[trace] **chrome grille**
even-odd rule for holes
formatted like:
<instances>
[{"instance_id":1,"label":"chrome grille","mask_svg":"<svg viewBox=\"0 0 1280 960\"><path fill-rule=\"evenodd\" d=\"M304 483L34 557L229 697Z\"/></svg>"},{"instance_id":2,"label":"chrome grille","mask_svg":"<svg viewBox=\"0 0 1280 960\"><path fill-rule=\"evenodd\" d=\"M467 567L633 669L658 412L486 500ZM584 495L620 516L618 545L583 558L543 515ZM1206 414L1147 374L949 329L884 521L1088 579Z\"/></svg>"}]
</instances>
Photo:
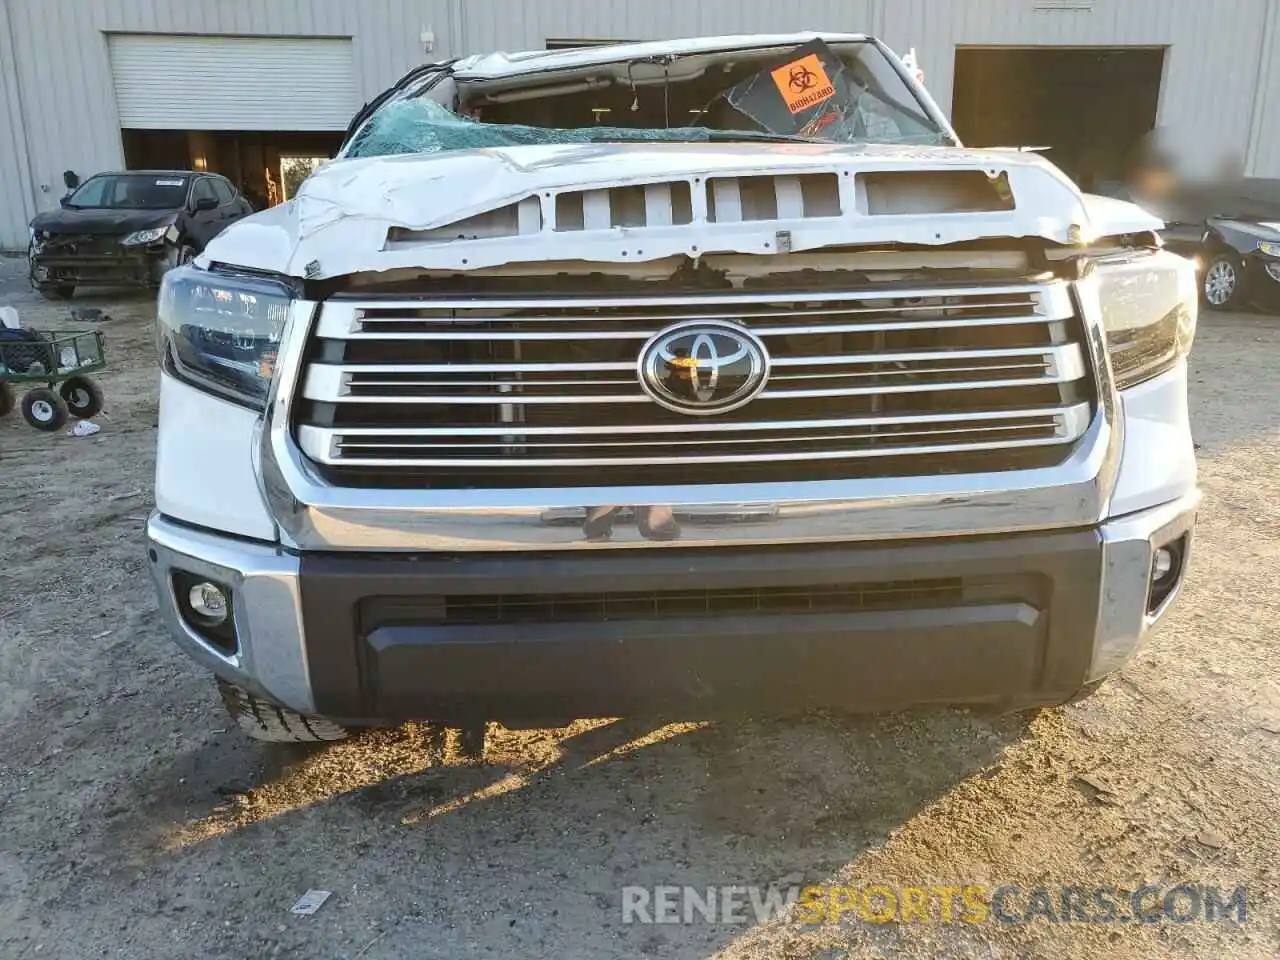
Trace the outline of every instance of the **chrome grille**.
<instances>
[{"instance_id":1,"label":"chrome grille","mask_svg":"<svg viewBox=\"0 0 1280 960\"><path fill-rule=\"evenodd\" d=\"M295 409L296 438L303 451L337 482L369 485L528 486L812 479L1013 469L1059 463L1087 428L1094 410L1093 382L1067 285L1029 283L884 291L741 291L664 296L333 298L322 305ZM691 319L736 320L763 340L773 361L767 389L743 408L716 417L692 417L665 410L643 393L637 374L637 355L647 339L673 323Z\"/></svg>"}]
</instances>

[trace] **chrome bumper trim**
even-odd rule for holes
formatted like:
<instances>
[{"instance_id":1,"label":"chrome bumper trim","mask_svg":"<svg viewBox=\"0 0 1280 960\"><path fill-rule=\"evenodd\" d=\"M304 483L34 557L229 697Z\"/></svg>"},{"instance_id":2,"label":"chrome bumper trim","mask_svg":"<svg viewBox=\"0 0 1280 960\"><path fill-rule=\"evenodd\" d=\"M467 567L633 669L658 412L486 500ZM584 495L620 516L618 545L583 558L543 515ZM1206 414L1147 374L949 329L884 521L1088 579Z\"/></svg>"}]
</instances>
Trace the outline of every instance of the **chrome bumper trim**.
<instances>
[{"instance_id":1,"label":"chrome bumper trim","mask_svg":"<svg viewBox=\"0 0 1280 960\"><path fill-rule=\"evenodd\" d=\"M1172 605L1185 579L1190 550L1184 559L1179 581L1171 594L1153 614L1147 614L1146 609L1154 553L1156 549L1193 530L1201 493L1198 489L1178 500L1155 508L1109 521L1101 527L1104 554L1102 598L1088 681L1096 680L1116 671L1140 649L1154 627Z\"/></svg>"},{"instance_id":2,"label":"chrome bumper trim","mask_svg":"<svg viewBox=\"0 0 1280 960\"><path fill-rule=\"evenodd\" d=\"M272 545L207 533L173 522L154 512L147 522L148 560L158 595L161 615L177 645L194 660L224 678L303 713L313 709L299 592L299 560ZM184 622L178 611L171 575L174 570L206 575L232 588L238 652L230 657L211 646Z\"/></svg>"}]
</instances>

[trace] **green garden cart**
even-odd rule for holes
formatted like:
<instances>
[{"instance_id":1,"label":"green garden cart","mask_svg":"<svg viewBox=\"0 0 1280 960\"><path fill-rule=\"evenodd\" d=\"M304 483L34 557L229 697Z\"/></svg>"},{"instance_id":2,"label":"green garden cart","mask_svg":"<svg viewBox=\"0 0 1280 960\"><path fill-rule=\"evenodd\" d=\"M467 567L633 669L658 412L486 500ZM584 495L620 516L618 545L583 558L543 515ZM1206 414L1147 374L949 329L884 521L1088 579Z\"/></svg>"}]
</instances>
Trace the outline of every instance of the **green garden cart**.
<instances>
[{"instance_id":1,"label":"green garden cart","mask_svg":"<svg viewBox=\"0 0 1280 960\"><path fill-rule=\"evenodd\" d=\"M99 384L88 375L105 367L104 337L100 331L25 331L28 339L11 339L0 337L0 417L7 415L17 403L14 384L31 384L21 399L22 415L29 425L43 431L57 431L65 425L69 417L88 419L102 410L103 396Z\"/></svg>"}]
</instances>

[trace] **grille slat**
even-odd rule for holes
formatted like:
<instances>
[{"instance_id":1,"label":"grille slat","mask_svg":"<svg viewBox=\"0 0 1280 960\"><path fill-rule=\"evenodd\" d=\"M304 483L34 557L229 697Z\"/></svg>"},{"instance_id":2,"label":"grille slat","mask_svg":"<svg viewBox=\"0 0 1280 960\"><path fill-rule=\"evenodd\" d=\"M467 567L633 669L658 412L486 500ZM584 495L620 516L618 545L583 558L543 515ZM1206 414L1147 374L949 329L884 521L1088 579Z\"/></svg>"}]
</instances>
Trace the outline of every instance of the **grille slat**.
<instances>
[{"instance_id":1,"label":"grille slat","mask_svg":"<svg viewBox=\"0 0 1280 960\"><path fill-rule=\"evenodd\" d=\"M725 480L806 479L983 469L1016 469L1060 462L1089 427L1094 397L1082 335L1065 284L1039 283L889 290L764 292L584 298L461 297L331 300L323 304L295 412L296 437L303 451L339 483L507 486L712 482L710 470L720 466ZM747 406L716 417L692 417L661 409L641 388L636 362L643 341L678 321L728 318L749 328L768 348L774 371L764 391Z\"/></svg>"},{"instance_id":2,"label":"grille slat","mask_svg":"<svg viewBox=\"0 0 1280 960\"><path fill-rule=\"evenodd\" d=\"M968 595L1015 596L1016 584L989 584L978 579L940 578L930 579L843 584L738 588L561 594L453 595L417 597L379 597L364 601L360 617L365 630L392 625L448 624L601 622L681 617L710 617L743 614L793 614L848 612L928 608L962 603Z\"/></svg>"},{"instance_id":3,"label":"grille slat","mask_svg":"<svg viewBox=\"0 0 1280 960\"><path fill-rule=\"evenodd\" d=\"M779 357L774 363L776 369L819 367L821 372L791 372L774 375L770 381L800 387L805 380L827 381L838 378L873 380L873 385L840 387L818 384L816 389L766 390L762 396L783 399L810 396L855 396L868 393L926 391L944 387L966 390L1075 381L1083 374L1083 357L1078 345L1072 344L1036 349L972 350L909 352L856 355ZM303 393L307 399L329 402L430 403L510 403L515 392L519 403L575 403L652 402L639 388L634 364L619 363L611 367L620 375L610 379L455 380L429 376L442 373L465 376L473 367L426 365L351 366L317 363L310 367ZM614 387L612 391L571 394L538 394L539 388L562 387ZM947 375L973 373L987 376L968 378ZM945 365L954 361L971 361L970 365ZM830 373L827 367L855 368ZM488 368L499 375L512 375L496 368ZM529 373L556 372L554 367Z\"/></svg>"}]
</instances>

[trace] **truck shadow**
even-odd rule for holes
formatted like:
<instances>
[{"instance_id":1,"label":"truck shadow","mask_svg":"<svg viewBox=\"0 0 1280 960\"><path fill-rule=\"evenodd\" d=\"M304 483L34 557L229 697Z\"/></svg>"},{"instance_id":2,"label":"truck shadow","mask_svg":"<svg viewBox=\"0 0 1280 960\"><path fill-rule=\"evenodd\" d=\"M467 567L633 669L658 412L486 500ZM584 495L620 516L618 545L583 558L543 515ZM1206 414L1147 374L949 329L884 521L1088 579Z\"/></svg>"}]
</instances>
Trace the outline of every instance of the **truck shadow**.
<instances>
[{"instance_id":1,"label":"truck shadow","mask_svg":"<svg viewBox=\"0 0 1280 960\"><path fill-rule=\"evenodd\" d=\"M265 877L260 891L245 890L244 872L228 865L260 860L262 843L313 887L353 890L339 896L345 922L413 917L414 935L430 940L440 920L504 949L525 955L570 955L549 945L581 947L584 933L634 954L701 955L742 935L744 926L622 924L622 889L627 887L798 884L822 881L875 847L959 783L997 763L1007 746L1026 736L1028 720L1018 717L985 718L953 710L866 717L814 717L801 720L655 726L621 721L578 724L555 731L492 731L483 761L461 759L450 737L420 725L370 733L319 750L260 751L231 730L135 782L136 811L116 835L134 854L125 858L142 872L196 873L215 884L223 871L238 876L238 897L270 897L273 912L288 908ZM390 937L377 957L400 955L413 944ZM193 915L218 905L193 903L184 917Z\"/></svg>"}]
</instances>

